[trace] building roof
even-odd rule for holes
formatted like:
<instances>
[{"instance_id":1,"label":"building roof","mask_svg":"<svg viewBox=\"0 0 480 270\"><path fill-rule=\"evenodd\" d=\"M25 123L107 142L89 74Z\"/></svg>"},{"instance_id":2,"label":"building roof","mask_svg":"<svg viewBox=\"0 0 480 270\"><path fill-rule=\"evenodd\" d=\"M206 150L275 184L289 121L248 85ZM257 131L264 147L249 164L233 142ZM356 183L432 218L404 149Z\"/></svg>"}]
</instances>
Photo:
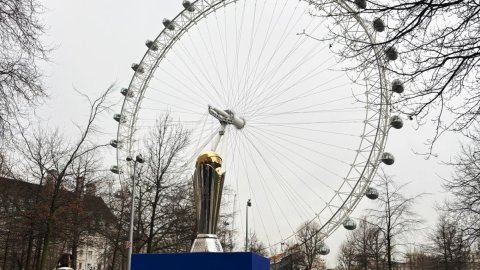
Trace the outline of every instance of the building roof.
<instances>
[{"instance_id":1,"label":"building roof","mask_svg":"<svg viewBox=\"0 0 480 270\"><path fill-rule=\"evenodd\" d=\"M26 203L28 201L32 203L35 196L37 194L41 191L44 186L37 184L15 179L0 177L0 195L6 195L11 201L18 201L22 200ZM84 210L96 216L101 217L104 221L109 222L116 219L102 198L97 196L85 194L83 197L82 202ZM63 189L61 192L61 196L65 204L71 202L75 196L74 192Z\"/></svg>"}]
</instances>

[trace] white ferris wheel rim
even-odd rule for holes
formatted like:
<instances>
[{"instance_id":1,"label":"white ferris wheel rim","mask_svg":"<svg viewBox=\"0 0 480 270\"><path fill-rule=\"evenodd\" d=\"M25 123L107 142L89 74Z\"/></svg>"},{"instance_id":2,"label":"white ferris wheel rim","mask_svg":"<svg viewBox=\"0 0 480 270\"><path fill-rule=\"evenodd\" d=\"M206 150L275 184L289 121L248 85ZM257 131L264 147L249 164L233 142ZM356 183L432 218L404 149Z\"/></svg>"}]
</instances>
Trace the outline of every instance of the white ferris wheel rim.
<instances>
[{"instance_id":1,"label":"white ferris wheel rim","mask_svg":"<svg viewBox=\"0 0 480 270\"><path fill-rule=\"evenodd\" d=\"M121 182L128 181L133 169L131 164L126 161L126 157L134 155L134 144L138 113L142 100L155 71L168 52L182 36L195 24L212 13L230 4L238 2L240 0L197 0L191 4L196 8L192 11L185 9L171 20L171 24L175 25L175 29L164 28L152 43L156 48L150 47L145 54L132 78L128 90L134 95L125 97L122 107L121 114L122 118L118 125L117 141L122 143L123 147L117 147L117 164L120 171L119 177ZM328 212L330 213L326 222L322 223L319 232L323 237L327 237L346 220L364 195L376 172L385 146L389 127L389 110L390 96L387 90L387 81L385 77L384 61L381 56L381 52L375 51L379 81L379 92L374 93L376 101L379 105L369 111L376 116L369 118L367 113L364 126L375 126L375 134L366 135L366 127L363 131L361 143L370 143L370 151L367 161L360 164L353 162L338 191L333 197L328 200L326 205L316 213L312 220ZM371 43L375 42L375 38L366 22L355 12L349 1L336 0L338 7L350 13L367 35ZM351 171L357 171L360 176L349 177ZM333 205L333 200L340 200L342 205ZM349 192L341 190L347 186L351 188Z\"/></svg>"}]
</instances>

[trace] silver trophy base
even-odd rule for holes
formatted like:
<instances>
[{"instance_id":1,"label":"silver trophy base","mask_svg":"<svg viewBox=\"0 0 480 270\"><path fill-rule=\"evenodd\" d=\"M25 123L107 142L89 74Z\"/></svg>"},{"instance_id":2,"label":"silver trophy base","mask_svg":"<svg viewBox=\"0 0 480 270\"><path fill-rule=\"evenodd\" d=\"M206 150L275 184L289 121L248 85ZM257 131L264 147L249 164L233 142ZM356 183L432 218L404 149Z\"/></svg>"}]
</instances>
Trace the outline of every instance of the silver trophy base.
<instances>
[{"instance_id":1,"label":"silver trophy base","mask_svg":"<svg viewBox=\"0 0 480 270\"><path fill-rule=\"evenodd\" d=\"M198 234L196 239L194 241L191 250L191 252L223 252L222 246L221 246L220 242L215 234Z\"/></svg>"}]
</instances>

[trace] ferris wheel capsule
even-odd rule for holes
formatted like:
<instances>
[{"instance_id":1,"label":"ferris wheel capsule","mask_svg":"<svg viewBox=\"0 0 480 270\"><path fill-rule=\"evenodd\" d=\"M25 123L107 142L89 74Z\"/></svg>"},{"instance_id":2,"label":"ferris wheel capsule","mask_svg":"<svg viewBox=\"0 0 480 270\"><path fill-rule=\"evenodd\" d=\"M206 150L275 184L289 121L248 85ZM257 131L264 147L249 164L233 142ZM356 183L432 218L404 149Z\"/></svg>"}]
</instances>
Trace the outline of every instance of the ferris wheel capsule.
<instances>
[{"instance_id":1,"label":"ferris wheel capsule","mask_svg":"<svg viewBox=\"0 0 480 270\"><path fill-rule=\"evenodd\" d=\"M398 51L393 47L388 47L385 51L386 56L388 60L393 61L397 59L398 59Z\"/></svg>"},{"instance_id":2,"label":"ferris wheel capsule","mask_svg":"<svg viewBox=\"0 0 480 270\"><path fill-rule=\"evenodd\" d=\"M145 43L145 45L151 50L156 51L158 50L158 46L156 45L154 41L148 40Z\"/></svg>"},{"instance_id":3,"label":"ferris wheel capsule","mask_svg":"<svg viewBox=\"0 0 480 270\"><path fill-rule=\"evenodd\" d=\"M365 9L367 6L366 0L355 0L354 2L357 7L361 9Z\"/></svg>"},{"instance_id":4,"label":"ferris wheel capsule","mask_svg":"<svg viewBox=\"0 0 480 270\"><path fill-rule=\"evenodd\" d=\"M182 4L185 9L190 12L193 12L195 9L193 5L190 1L183 1L183 3Z\"/></svg>"},{"instance_id":5,"label":"ferris wheel capsule","mask_svg":"<svg viewBox=\"0 0 480 270\"><path fill-rule=\"evenodd\" d=\"M379 32L383 32L385 29L385 24L381 18L376 18L373 22L373 27L375 31Z\"/></svg>"},{"instance_id":6,"label":"ferris wheel capsule","mask_svg":"<svg viewBox=\"0 0 480 270\"><path fill-rule=\"evenodd\" d=\"M384 152L382 155L381 160L384 164L388 165L392 165L393 164L395 160L393 154L392 154L388 152Z\"/></svg>"},{"instance_id":7,"label":"ferris wheel capsule","mask_svg":"<svg viewBox=\"0 0 480 270\"><path fill-rule=\"evenodd\" d=\"M318 253L321 255L328 255L330 252L330 248L325 243L321 243L318 248Z\"/></svg>"},{"instance_id":8,"label":"ferris wheel capsule","mask_svg":"<svg viewBox=\"0 0 480 270\"><path fill-rule=\"evenodd\" d=\"M352 230L356 229L356 225L355 221L349 218L347 218L343 223L343 227L348 230Z\"/></svg>"},{"instance_id":9,"label":"ferris wheel capsule","mask_svg":"<svg viewBox=\"0 0 480 270\"><path fill-rule=\"evenodd\" d=\"M395 115L390 118L390 124L393 128L397 129L401 129L403 126L403 121L400 116Z\"/></svg>"},{"instance_id":10,"label":"ferris wheel capsule","mask_svg":"<svg viewBox=\"0 0 480 270\"><path fill-rule=\"evenodd\" d=\"M133 91L131 91L127 88L122 88L121 91L120 91L123 96L128 97L133 97L134 95Z\"/></svg>"},{"instance_id":11,"label":"ferris wheel capsule","mask_svg":"<svg viewBox=\"0 0 480 270\"><path fill-rule=\"evenodd\" d=\"M114 139L110 141L110 145L115 148L119 147L118 146L118 141Z\"/></svg>"},{"instance_id":12,"label":"ferris wheel capsule","mask_svg":"<svg viewBox=\"0 0 480 270\"><path fill-rule=\"evenodd\" d=\"M131 67L133 71L134 70L136 72L137 72L141 74L144 72L144 68L140 65L135 63L133 63Z\"/></svg>"},{"instance_id":13,"label":"ferris wheel capsule","mask_svg":"<svg viewBox=\"0 0 480 270\"><path fill-rule=\"evenodd\" d=\"M122 172L117 165L114 165L110 167L110 171L115 174L121 174Z\"/></svg>"},{"instance_id":14,"label":"ferris wheel capsule","mask_svg":"<svg viewBox=\"0 0 480 270\"><path fill-rule=\"evenodd\" d=\"M392 91L399 94L404 92L404 87L403 83L398 79L396 79L392 81L391 88Z\"/></svg>"},{"instance_id":15,"label":"ferris wheel capsule","mask_svg":"<svg viewBox=\"0 0 480 270\"><path fill-rule=\"evenodd\" d=\"M365 196L370 199L373 200L377 199L379 196L378 190L372 187L369 187L366 191Z\"/></svg>"},{"instance_id":16,"label":"ferris wheel capsule","mask_svg":"<svg viewBox=\"0 0 480 270\"><path fill-rule=\"evenodd\" d=\"M166 28L171 31L175 30L175 26L173 22L170 20L165 18L162 22L165 27Z\"/></svg>"},{"instance_id":17,"label":"ferris wheel capsule","mask_svg":"<svg viewBox=\"0 0 480 270\"><path fill-rule=\"evenodd\" d=\"M113 119L118 122L125 123L126 121L126 117L121 114L117 114L119 113L115 114L114 113Z\"/></svg>"}]
</instances>

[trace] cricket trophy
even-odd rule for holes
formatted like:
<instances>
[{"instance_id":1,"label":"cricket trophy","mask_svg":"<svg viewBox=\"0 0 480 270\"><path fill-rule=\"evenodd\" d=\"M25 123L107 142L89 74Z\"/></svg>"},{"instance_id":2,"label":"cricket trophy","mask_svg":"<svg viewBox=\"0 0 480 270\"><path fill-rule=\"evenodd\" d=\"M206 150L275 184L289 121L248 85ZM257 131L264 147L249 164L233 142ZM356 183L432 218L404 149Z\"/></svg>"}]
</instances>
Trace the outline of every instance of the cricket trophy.
<instances>
[{"instance_id":1,"label":"cricket trophy","mask_svg":"<svg viewBox=\"0 0 480 270\"><path fill-rule=\"evenodd\" d=\"M197 236L192 245L190 252L184 253L144 254L134 254L132 257L132 270L143 270L147 269L156 270L168 269L183 270L269 270L269 259L254 253L248 252L224 252L217 236L217 226L221 203L222 191L224 184L225 172L222 172L222 158L214 151L206 151L201 153L197 158L192 179L196 214ZM210 113L220 120L221 126L218 138L214 141L212 149L216 149L228 123L236 126L238 128L243 128L245 121L239 118L235 118L231 112L223 111L209 106Z\"/></svg>"},{"instance_id":2,"label":"cricket trophy","mask_svg":"<svg viewBox=\"0 0 480 270\"><path fill-rule=\"evenodd\" d=\"M197 235L190 252L223 252L222 246L216 235L218 221L225 173L221 172L222 160L218 154L212 151L201 152L197 159L193 179L194 198L196 211Z\"/></svg>"}]
</instances>

